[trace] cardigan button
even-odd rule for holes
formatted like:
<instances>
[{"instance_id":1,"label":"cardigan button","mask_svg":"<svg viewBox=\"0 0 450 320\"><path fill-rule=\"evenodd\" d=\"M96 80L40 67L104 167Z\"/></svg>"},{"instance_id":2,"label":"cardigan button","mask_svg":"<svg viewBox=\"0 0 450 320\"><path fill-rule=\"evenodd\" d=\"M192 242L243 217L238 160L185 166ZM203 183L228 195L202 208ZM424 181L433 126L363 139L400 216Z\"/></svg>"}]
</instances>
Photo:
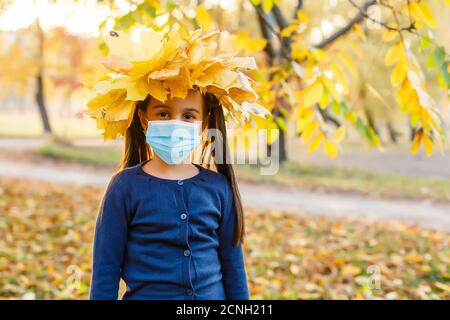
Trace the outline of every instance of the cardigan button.
<instances>
[{"instance_id":1,"label":"cardigan button","mask_svg":"<svg viewBox=\"0 0 450 320\"><path fill-rule=\"evenodd\" d=\"M183 181L182 180L178 180L177 183L179 185L183 185Z\"/></svg>"},{"instance_id":2,"label":"cardigan button","mask_svg":"<svg viewBox=\"0 0 450 320\"><path fill-rule=\"evenodd\" d=\"M190 297L193 293L193 290L191 289L187 289L186 292Z\"/></svg>"},{"instance_id":3,"label":"cardigan button","mask_svg":"<svg viewBox=\"0 0 450 320\"><path fill-rule=\"evenodd\" d=\"M185 220L187 217L188 216L184 213L183 212L180 216L180 219Z\"/></svg>"},{"instance_id":4,"label":"cardigan button","mask_svg":"<svg viewBox=\"0 0 450 320\"><path fill-rule=\"evenodd\" d=\"M184 253L185 256L189 256L191 254L190 250L185 250Z\"/></svg>"}]
</instances>

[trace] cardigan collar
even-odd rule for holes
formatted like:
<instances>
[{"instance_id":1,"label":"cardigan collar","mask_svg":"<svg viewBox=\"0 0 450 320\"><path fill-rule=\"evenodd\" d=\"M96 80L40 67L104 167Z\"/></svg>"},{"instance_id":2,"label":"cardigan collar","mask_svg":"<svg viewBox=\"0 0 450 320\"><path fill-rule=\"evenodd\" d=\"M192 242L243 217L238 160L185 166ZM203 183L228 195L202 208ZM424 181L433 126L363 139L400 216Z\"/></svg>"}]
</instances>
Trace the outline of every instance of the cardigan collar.
<instances>
[{"instance_id":1,"label":"cardigan collar","mask_svg":"<svg viewBox=\"0 0 450 320\"><path fill-rule=\"evenodd\" d=\"M147 162L151 160L152 159L148 159L141 162L136 165L136 173L138 174L159 182L163 183L172 184L176 184L180 182L178 181L182 181L183 183L187 183L194 182L198 180L206 181L205 176L209 174L208 169L205 168L198 164L190 162L194 165L199 169L199 172L195 175L191 177L183 179L168 179L155 176L148 173L144 171L143 167Z\"/></svg>"}]
</instances>

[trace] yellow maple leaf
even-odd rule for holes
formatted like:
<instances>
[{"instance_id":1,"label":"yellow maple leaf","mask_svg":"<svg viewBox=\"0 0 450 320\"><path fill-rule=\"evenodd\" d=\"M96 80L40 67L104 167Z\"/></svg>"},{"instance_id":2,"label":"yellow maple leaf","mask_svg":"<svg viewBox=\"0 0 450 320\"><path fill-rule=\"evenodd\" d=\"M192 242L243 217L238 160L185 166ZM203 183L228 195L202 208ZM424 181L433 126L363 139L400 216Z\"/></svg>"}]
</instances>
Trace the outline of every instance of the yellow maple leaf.
<instances>
[{"instance_id":1,"label":"yellow maple leaf","mask_svg":"<svg viewBox=\"0 0 450 320\"><path fill-rule=\"evenodd\" d=\"M213 26L214 25L214 21L208 12L202 5L198 5L196 8L196 20L199 25L206 30L210 30Z\"/></svg>"}]
</instances>

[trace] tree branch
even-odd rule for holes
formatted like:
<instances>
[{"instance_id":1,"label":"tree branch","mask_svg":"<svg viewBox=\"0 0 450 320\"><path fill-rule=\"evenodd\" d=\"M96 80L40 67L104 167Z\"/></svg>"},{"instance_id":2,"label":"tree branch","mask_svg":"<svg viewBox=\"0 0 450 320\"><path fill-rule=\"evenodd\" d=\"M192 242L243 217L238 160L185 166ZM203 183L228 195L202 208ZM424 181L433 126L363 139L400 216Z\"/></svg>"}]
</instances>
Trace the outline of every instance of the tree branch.
<instances>
[{"instance_id":1,"label":"tree branch","mask_svg":"<svg viewBox=\"0 0 450 320\"><path fill-rule=\"evenodd\" d=\"M273 12L279 28L281 30L286 27L288 26L288 24L280 9L277 5L274 5L272 11ZM319 105L316 104L316 108L320 113L325 121L329 121L335 125L336 127L340 127L340 122L329 113L328 110L322 110ZM285 49L289 55L290 59L290 61L292 61L291 54L291 45L293 41L290 37L286 37L288 38L281 38L283 39L282 46L285 46ZM299 1L299 5L303 5L302 1Z\"/></svg>"},{"instance_id":2,"label":"tree branch","mask_svg":"<svg viewBox=\"0 0 450 320\"><path fill-rule=\"evenodd\" d=\"M282 30L288 26L288 23L285 18L283 14L278 6L274 4L272 10L274 16L279 28L279 30ZM291 45L293 41L290 37L283 37L282 39L283 43L282 45L284 46L286 51L287 51L290 57L291 54Z\"/></svg>"},{"instance_id":3,"label":"tree branch","mask_svg":"<svg viewBox=\"0 0 450 320\"><path fill-rule=\"evenodd\" d=\"M269 28L267 24L261 15L258 12L257 17L258 15L258 20L261 32L263 36L267 41L267 44L264 50L266 51L268 62L269 60L269 66L272 62L272 58L273 60L276 55L276 52L272 43L272 36L271 36ZM265 12L261 13L265 16Z\"/></svg>"},{"instance_id":4,"label":"tree branch","mask_svg":"<svg viewBox=\"0 0 450 320\"><path fill-rule=\"evenodd\" d=\"M416 29L413 20L408 26L399 28L392 27L387 23L370 17L367 11L370 6L377 4L377 1L375 0L368 1L360 7L352 0L348 0L354 7L358 9L358 14L352 19L342 28L334 33L329 37L325 39L314 47L323 48L327 46L348 32L354 25L363 21L363 19L367 19L389 30L401 32L402 31L409 31L411 32Z\"/></svg>"},{"instance_id":5,"label":"tree branch","mask_svg":"<svg viewBox=\"0 0 450 320\"><path fill-rule=\"evenodd\" d=\"M298 0L295 12L293 14L293 19L296 19L297 17L297 11L303 8L303 0Z\"/></svg>"},{"instance_id":6,"label":"tree branch","mask_svg":"<svg viewBox=\"0 0 450 320\"><path fill-rule=\"evenodd\" d=\"M315 45L316 48L321 48L321 49L327 46L345 34L350 31L353 26L354 25L358 23L362 22L365 17L362 12L366 12L369 7L376 4L376 0L369 0L359 9L361 9L357 15L353 18L343 27L339 30L338 30L326 39L322 40L319 44Z\"/></svg>"},{"instance_id":7,"label":"tree branch","mask_svg":"<svg viewBox=\"0 0 450 320\"><path fill-rule=\"evenodd\" d=\"M415 29L415 26L414 21L411 21L410 25L409 25L405 27L390 27L388 23L375 19L368 15L367 10L369 8L360 7L353 1L355 0L348 0L354 7L358 9L361 15L367 19L379 25L380 25L389 30L401 32L402 31L410 31Z\"/></svg>"},{"instance_id":8,"label":"tree branch","mask_svg":"<svg viewBox=\"0 0 450 320\"><path fill-rule=\"evenodd\" d=\"M285 46L283 45L284 39L281 35L281 33L274 28L274 27L269 20L268 22L267 16L263 9L261 5L256 5L255 8L258 15L258 16L261 20L267 27L279 40L281 44L280 48L282 56L289 61L293 60L290 56L290 55L289 51L287 51Z\"/></svg>"}]
</instances>

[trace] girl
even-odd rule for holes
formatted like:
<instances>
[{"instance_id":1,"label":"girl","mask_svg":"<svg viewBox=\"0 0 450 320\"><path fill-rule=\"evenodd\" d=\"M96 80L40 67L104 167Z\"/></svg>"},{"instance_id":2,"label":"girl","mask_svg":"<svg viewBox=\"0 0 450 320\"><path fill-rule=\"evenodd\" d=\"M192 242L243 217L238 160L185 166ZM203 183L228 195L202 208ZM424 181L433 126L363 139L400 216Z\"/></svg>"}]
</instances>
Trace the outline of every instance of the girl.
<instances>
[{"instance_id":1,"label":"girl","mask_svg":"<svg viewBox=\"0 0 450 320\"><path fill-rule=\"evenodd\" d=\"M149 159L146 138L138 113L142 110L148 120L175 120L190 123L201 121L203 130L215 128L226 134L222 109L212 95L201 95L199 91L190 91L186 99L176 98L163 103L150 97L138 104L131 124L125 136L125 156L122 163L123 169L113 177L102 202L95 233L92 281L90 299L117 299L120 277L124 280L127 287L123 299L249 299L242 244L232 242L241 242L244 232L243 212L232 164L217 164L218 173L196 164L168 164L155 152L153 158ZM226 138L222 141L226 147ZM148 132L153 128L149 125Z\"/></svg>"},{"instance_id":2,"label":"girl","mask_svg":"<svg viewBox=\"0 0 450 320\"><path fill-rule=\"evenodd\" d=\"M244 234L244 219L241 201L232 165L228 163L213 163L217 171L204 168L207 143L202 141L201 164L181 163L200 142L200 134L210 129L219 130L223 139L220 147L224 154L224 159L228 159L228 149L223 109L216 97L208 92L202 93L197 89L191 89L185 99L175 98L163 102L148 95L146 99L137 103L130 126L126 129L124 158L117 173L113 175L102 199L95 229L93 256L93 268L90 295L90 299L117 299L120 277L126 282L126 291L121 299L249 299L249 294L242 246Z\"/></svg>"}]
</instances>

